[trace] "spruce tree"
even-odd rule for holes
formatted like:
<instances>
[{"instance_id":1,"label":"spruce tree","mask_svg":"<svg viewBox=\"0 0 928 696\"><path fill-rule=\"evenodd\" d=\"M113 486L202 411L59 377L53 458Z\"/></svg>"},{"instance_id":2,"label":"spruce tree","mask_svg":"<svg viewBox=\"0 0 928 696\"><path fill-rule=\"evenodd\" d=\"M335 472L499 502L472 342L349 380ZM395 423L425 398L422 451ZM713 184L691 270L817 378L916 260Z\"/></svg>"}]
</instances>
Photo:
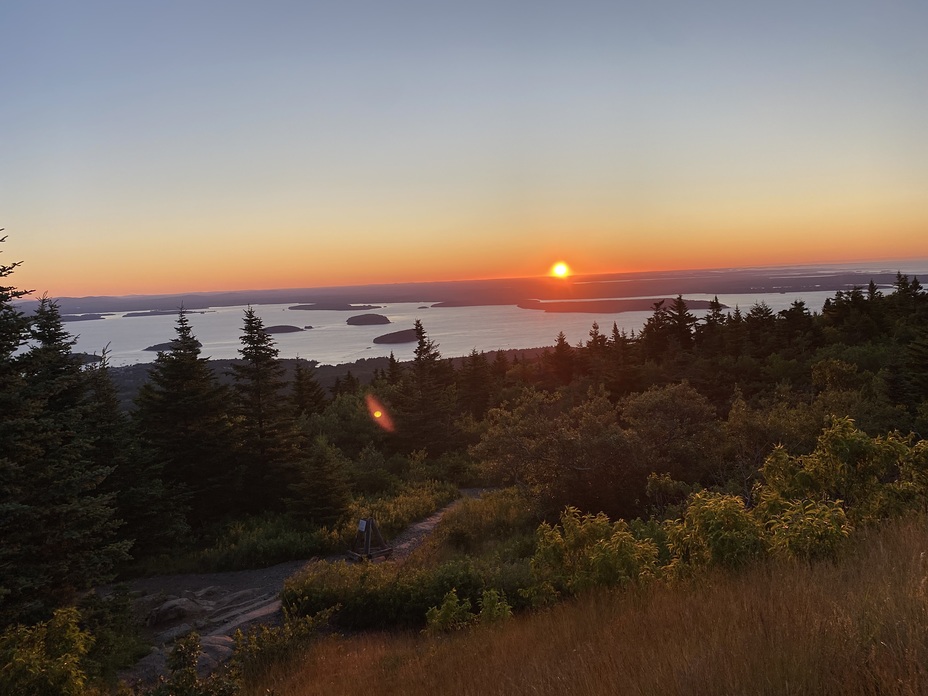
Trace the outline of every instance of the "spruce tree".
<instances>
[{"instance_id":1,"label":"spruce tree","mask_svg":"<svg viewBox=\"0 0 928 696\"><path fill-rule=\"evenodd\" d=\"M291 397L295 417L310 416L323 411L328 401L324 388L320 385L315 376L315 371L313 363L297 358L295 366Z\"/></svg>"},{"instance_id":2,"label":"spruce tree","mask_svg":"<svg viewBox=\"0 0 928 696\"><path fill-rule=\"evenodd\" d=\"M84 402L85 382L78 360L71 354L72 338L63 330L58 305L43 297L30 326L30 349L13 359L15 369L24 377L17 390L19 407L12 418L5 417L1 429L5 455L0 466L0 536L5 540L0 555L0 596L5 595L0 621L42 619L52 609L74 600L76 594L111 578L115 565L125 558L130 543L114 538L119 522L115 519L112 495L103 492L102 484L113 469L96 464L91 457L95 434L88 424L88 410Z\"/></svg>"},{"instance_id":3,"label":"spruce tree","mask_svg":"<svg viewBox=\"0 0 928 696\"><path fill-rule=\"evenodd\" d=\"M240 351L241 361L233 365L234 391L239 441L240 468L244 492L243 505L253 510L282 508L287 486L288 469L294 460L296 439L290 410L284 395L286 384L274 341L253 309L249 306L245 311L245 316Z\"/></svg>"},{"instance_id":4,"label":"spruce tree","mask_svg":"<svg viewBox=\"0 0 928 696\"><path fill-rule=\"evenodd\" d=\"M427 334L420 320L414 323L417 339L412 368L404 377L397 394L397 433L399 441L407 451L426 449L430 455L440 454L452 447L457 436L453 423L456 399L456 391L453 384L454 370L442 362L438 346Z\"/></svg>"},{"instance_id":5,"label":"spruce tree","mask_svg":"<svg viewBox=\"0 0 928 696\"><path fill-rule=\"evenodd\" d=\"M132 542L131 554L136 559L150 557L168 551L189 534L185 512L176 495L164 482L160 465L149 452L140 447L132 432L130 419L120 407L117 391L110 375L108 356L104 350L101 361L85 370L87 386L87 424L92 437L90 458L96 465L109 468L112 472L103 483L102 490L112 494L117 516L123 523L118 532L118 538Z\"/></svg>"},{"instance_id":6,"label":"spruce tree","mask_svg":"<svg viewBox=\"0 0 928 696\"><path fill-rule=\"evenodd\" d=\"M345 514L350 501L350 493L347 481L348 461L344 455L337 447L330 443L324 435L316 437L297 465L295 479L290 483L286 506L295 517L315 524L331 526Z\"/></svg>"},{"instance_id":7,"label":"spruce tree","mask_svg":"<svg viewBox=\"0 0 928 696\"><path fill-rule=\"evenodd\" d=\"M177 335L171 342L169 350L159 352L149 372L149 379L141 388L135 402L135 424L143 443L150 451L155 463L162 468L164 477L169 486L179 489L184 502L189 506L189 521L196 526L216 519L234 510L237 479L234 469L232 432L227 406L229 399L228 390L219 384L206 359L200 357L200 343L194 336L185 311L181 308L175 328Z\"/></svg>"}]
</instances>

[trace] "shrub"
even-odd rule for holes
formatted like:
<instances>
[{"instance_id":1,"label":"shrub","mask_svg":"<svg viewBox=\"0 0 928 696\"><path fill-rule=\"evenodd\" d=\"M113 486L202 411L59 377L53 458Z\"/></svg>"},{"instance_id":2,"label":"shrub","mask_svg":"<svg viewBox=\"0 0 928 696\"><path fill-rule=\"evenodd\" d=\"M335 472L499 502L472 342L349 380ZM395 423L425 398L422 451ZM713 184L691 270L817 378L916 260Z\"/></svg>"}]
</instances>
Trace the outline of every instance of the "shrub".
<instances>
[{"instance_id":1,"label":"shrub","mask_svg":"<svg viewBox=\"0 0 928 696\"><path fill-rule=\"evenodd\" d=\"M741 499L735 496L702 491L692 495L689 499L683 519L665 523L670 550L674 557L673 565L678 569L683 565L698 567L716 566L739 567L764 553L763 529Z\"/></svg>"},{"instance_id":2,"label":"shrub","mask_svg":"<svg viewBox=\"0 0 928 696\"><path fill-rule=\"evenodd\" d=\"M456 589L452 588L444 597L439 607L433 606L426 612L426 632L430 634L447 633L465 628L473 623L476 617L471 610L471 604L468 599L460 600L457 595Z\"/></svg>"},{"instance_id":3,"label":"shrub","mask_svg":"<svg viewBox=\"0 0 928 696\"><path fill-rule=\"evenodd\" d=\"M770 520L767 524L767 530L770 536L770 547L777 554L793 558L814 559L834 556L840 546L851 532L851 527L839 502L827 500L822 501L804 500L789 502L781 513Z\"/></svg>"},{"instance_id":4,"label":"shrub","mask_svg":"<svg viewBox=\"0 0 928 696\"><path fill-rule=\"evenodd\" d=\"M533 531L537 523L531 502L525 494L514 488L488 492L481 497L463 500L456 508L445 515L435 532L435 541L458 551L473 553L490 540L496 541L510 538L521 530Z\"/></svg>"},{"instance_id":5,"label":"shrub","mask_svg":"<svg viewBox=\"0 0 928 696\"><path fill-rule=\"evenodd\" d=\"M546 602L562 594L575 595L593 587L606 587L619 586L651 576L656 568L657 550L652 541L636 539L624 521L611 522L605 514L583 515L575 508L568 507L561 516L559 525L552 526L545 523L539 526L537 533L537 548L531 562L536 602Z\"/></svg>"},{"instance_id":6,"label":"shrub","mask_svg":"<svg viewBox=\"0 0 928 696\"><path fill-rule=\"evenodd\" d=\"M80 629L78 624L79 614L75 607L56 610L49 621L30 626L17 625L6 629L0 636L0 694L28 694L32 696L82 696L86 694L87 677L81 664L94 641L89 633Z\"/></svg>"},{"instance_id":7,"label":"shrub","mask_svg":"<svg viewBox=\"0 0 928 696\"><path fill-rule=\"evenodd\" d=\"M512 616L512 609L506 600L505 594L495 589L488 589L482 593L479 603L480 611L478 617L479 624L492 624L507 620Z\"/></svg>"}]
</instances>

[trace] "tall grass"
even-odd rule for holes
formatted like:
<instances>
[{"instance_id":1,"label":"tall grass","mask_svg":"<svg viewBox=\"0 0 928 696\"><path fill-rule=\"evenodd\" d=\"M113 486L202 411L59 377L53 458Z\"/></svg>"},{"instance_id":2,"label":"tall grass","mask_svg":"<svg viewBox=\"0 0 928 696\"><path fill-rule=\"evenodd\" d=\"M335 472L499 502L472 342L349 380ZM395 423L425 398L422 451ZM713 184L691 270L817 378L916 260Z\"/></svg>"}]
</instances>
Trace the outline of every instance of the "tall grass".
<instances>
[{"instance_id":1,"label":"tall grass","mask_svg":"<svg viewBox=\"0 0 928 696\"><path fill-rule=\"evenodd\" d=\"M479 629L443 638L431 638L415 634L371 634L322 640L299 660L276 666L252 693L273 689L278 696L308 696L312 694L625 694L826 694L928 694L928 520L921 517L892 522L866 533L838 562L763 562L742 571L712 571L689 581L654 585L630 591L597 594L544 611L516 618L494 629Z\"/></svg>"}]
</instances>

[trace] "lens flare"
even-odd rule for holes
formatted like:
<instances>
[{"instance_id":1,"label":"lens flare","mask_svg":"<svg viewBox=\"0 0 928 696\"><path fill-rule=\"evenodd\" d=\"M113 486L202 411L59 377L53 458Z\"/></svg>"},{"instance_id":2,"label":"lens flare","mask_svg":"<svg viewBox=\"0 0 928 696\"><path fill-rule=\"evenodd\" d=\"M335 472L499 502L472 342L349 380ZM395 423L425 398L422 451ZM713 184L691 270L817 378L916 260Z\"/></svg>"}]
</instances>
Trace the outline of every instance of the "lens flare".
<instances>
[{"instance_id":1,"label":"lens flare","mask_svg":"<svg viewBox=\"0 0 928 696\"><path fill-rule=\"evenodd\" d=\"M366 394L365 400L368 411L374 423L386 431L392 433L395 429L392 419L384 406L379 401L376 397L371 394Z\"/></svg>"}]
</instances>

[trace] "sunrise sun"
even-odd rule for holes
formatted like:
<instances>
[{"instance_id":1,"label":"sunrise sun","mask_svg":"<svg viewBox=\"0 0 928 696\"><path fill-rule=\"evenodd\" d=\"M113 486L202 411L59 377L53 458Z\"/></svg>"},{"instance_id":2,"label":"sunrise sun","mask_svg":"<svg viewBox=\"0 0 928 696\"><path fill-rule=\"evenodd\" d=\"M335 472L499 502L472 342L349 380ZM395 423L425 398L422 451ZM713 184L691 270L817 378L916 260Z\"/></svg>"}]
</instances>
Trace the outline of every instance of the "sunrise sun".
<instances>
[{"instance_id":1,"label":"sunrise sun","mask_svg":"<svg viewBox=\"0 0 928 696\"><path fill-rule=\"evenodd\" d=\"M570 270L566 263L562 262L557 262L552 266L551 270L551 274L556 277L563 278L567 277L570 273Z\"/></svg>"}]
</instances>

